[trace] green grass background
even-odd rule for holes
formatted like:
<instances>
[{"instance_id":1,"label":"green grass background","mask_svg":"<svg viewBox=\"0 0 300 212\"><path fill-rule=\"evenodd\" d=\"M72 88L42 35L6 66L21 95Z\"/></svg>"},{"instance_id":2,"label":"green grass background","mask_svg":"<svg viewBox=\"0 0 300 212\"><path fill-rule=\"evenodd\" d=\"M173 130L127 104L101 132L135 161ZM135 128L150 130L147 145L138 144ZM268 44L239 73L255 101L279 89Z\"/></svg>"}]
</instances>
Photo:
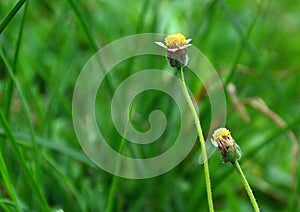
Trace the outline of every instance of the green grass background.
<instances>
[{"instance_id":1,"label":"green grass background","mask_svg":"<svg viewBox=\"0 0 300 212\"><path fill-rule=\"evenodd\" d=\"M224 83L227 100L227 125L243 152L241 164L257 199L262 211L300 211L298 156L292 157L298 143L288 138L288 132L294 132L296 139L300 137L300 3L295 0L280 1L264 0L247 1L212 0L162 1L146 0L136 1L132 0L118 1L99 0L7 1L1 0L0 5L1 32L0 37L0 106L1 110L0 131L0 171L0 206L2 211L43 211L59 209L66 211L105 211L114 176L95 166L86 156L77 141L72 122L72 95L76 80L84 64L100 48L122 37L140 33L171 33L180 32L193 39L192 43L208 57ZM192 151L184 161L167 173L151 179L137 180L115 178L116 191L112 200L113 211L208 211L204 179L203 166L198 163L200 148L197 141ZM147 91L136 99L134 103L132 122L140 131L147 130L149 113L155 109L164 111L168 119L167 131L157 142L142 147L125 142L123 153L144 158L156 156L169 148L179 129L176 105L167 96L155 91ZM110 145L117 150L122 139L115 129L109 115L111 94L124 79L139 70L153 68L176 72L168 67L163 57L143 56L129 59L118 65L110 74L111 81L105 81L103 88L108 91L98 95L96 105L98 123ZM214 202L216 211L253 211L240 180L229 164L222 164L219 154L214 154L209 161ZM236 109L226 87L230 82L236 86L236 94L243 105L249 97L261 97L269 108L287 123L281 128L267 115L245 103L250 119L247 123ZM211 121L209 115L209 99L205 96L199 103L200 115L206 138ZM195 96L201 91L201 84L188 69L185 74L188 85ZM113 90L107 89L109 84ZM19 7L14 7L18 1Z\"/></svg>"}]
</instances>

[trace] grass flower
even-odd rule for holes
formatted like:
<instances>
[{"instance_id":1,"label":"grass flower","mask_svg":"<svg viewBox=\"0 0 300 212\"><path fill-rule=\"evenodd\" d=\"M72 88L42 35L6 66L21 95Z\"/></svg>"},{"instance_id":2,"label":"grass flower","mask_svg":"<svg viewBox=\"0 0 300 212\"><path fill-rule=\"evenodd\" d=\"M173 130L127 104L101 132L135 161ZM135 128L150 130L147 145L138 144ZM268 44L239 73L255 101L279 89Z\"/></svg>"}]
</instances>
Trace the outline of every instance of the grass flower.
<instances>
[{"instance_id":1,"label":"grass flower","mask_svg":"<svg viewBox=\"0 0 300 212\"><path fill-rule=\"evenodd\" d=\"M234 168L240 177L250 199L250 200L255 212L259 212L260 210L257 203L253 193L249 184L238 162L238 161L241 157L241 150L232 137L230 131L225 128L220 128L216 130L215 130L212 137L214 138L211 140L214 146L218 147L220 154L221 154L223 163L227 162L231 162Z\"/></svg>"},{"instance_id":2,"label":"grass flower","mask_svg":"<svg viewBox=\"0 0 300 212\"><path fill-rule=\"evenodd\" d=\"M215 130L213 134L213 139L211 140L214 146L218 147L220 154L221 154L223 163L229 162L233 162L241 158L242 153L239 147L234 140L231 135L230 131L225 128L220 128L216 130Z\"/></svg>"},{"instance_id":3,"label":"grass flower","mask_svg":"<svg viewBox=\"0 0 300 212\"><path fill-rule=\"evenodd\" d=\"M167 51L167 59L171 67L177 68L177 70L181 70L180 69L188 64L188 59L187 47L191 46L193 44L190 44L190 43L192 39L186 39L184 35L180 33L175 33L177 34L172 34L167 36L165 39L165 44L161 42L154 42L158 45L166 49Z\"/></svg>"},{"instance_id":4,"label":"grass flower","mask_svg":"<svg viewBox=\"0 0 300 212\"><path fill-rule=\"evenodd\" d=\"M199 117L194 104L192 100L185 82L184 76L183 69L188 63L188 58L187 47L191 46L190 41L193 39L186 39L185 36L179 33L168 35L165 39L165 45L161 42L154 42L167 50L167 59L171 67L177 68L182 87L182 90L188 105L193 115L200 142L204 164L204 170L206 186L208 201L209 211L212 212L214 211L213 204L210 179L209 174L209 169L207 156L206 151L205 142L201 126Z\"/></svg>"}]
</instances>

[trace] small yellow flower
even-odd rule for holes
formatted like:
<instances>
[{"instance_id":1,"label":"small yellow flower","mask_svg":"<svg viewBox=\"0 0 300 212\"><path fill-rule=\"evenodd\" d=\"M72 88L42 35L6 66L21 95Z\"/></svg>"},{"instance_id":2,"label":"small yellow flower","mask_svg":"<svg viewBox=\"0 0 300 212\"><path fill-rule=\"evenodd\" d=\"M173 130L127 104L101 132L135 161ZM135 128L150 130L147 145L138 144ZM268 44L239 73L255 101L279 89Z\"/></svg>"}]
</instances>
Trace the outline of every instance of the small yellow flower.
<instances>
[{"instance_id":1,"label":"small yellow flower","mask_svg":"<svg viewBox=\"0 0 300 212\"><path fill-rule=\"evenodd\" d=\"M215 130L213 134L213 140L216 141L229 140L230 142L230 136L231 138L230 131L225 128L220 128L216 130ZM214 141L213 143L217 148L218 146Z\"/></svg>"},{"instance_id":2,"label":"small yellow flower","mask_svg":"<svg viewBox=\"0 0 300 212\"><path fill-rule=\"evenodd\" d=\"M166 49L167 51L167 58L171 67L174 67L178 69L178 70L184 66L186 66L188 62L187 46L188 47L192 45L190 43L192 39L186 39L184 35L180 33L175 33L177 34L172 34L167 36L165 39L165 44L161 42L154 42L158 45Z\"/></svg>"},{"instance_id":3,"label":"small yellow flower","mask_svg":"<svg viewBox=\"0 0 300 212\"><path fill-rule=\"evenodd\" d=\"M174 33L176 34L171 34L166 37L165 40L165 44L161 42L154 42L158 45L168 50L168 51L175 52L179 50L185 49L186 48L192 45L190 43L192 39L186 39L184 35L180 33Z\"/></svg>"},{"instance_id":4,"label":"small yellow flower","mask_svg":"<svg viewBox=\"0 0 300 212\"><path fill-rule=\"evenodd\" d=\"M241 158L241 151L239 147L231 136L230 131L225 128L220 128L216 130L215 130L212 137L214 138L212 139L211 140L213 145L217 147L218 147L220 154L221 154L223 163L228 162L233 162Z\"/></svg>"}]
</instances>

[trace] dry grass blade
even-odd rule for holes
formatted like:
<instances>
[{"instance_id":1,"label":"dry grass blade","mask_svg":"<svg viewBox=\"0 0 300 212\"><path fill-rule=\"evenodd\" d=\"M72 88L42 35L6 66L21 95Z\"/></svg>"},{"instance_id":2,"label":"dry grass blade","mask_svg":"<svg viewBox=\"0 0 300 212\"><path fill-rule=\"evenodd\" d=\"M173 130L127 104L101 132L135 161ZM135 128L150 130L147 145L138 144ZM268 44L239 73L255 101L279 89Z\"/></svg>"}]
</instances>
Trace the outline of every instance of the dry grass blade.
<instances>
[{"instance_id":1,"label":"dry grass blade","mask_svg":"<svg viewBox=\"0 0 300 212\"><path fill-rule=\"evenodd\" d=\"M283 128L287 126L286 122L276 113L270 109L267 105L261 98L257 97L252 97L247 100L247 104L248 103L254 108L260 111L268 117L273 121L281 128ZM292 142L292 169L291 167L292 182L293 188L297 189L296 188L296 176L297 164L297 160L299 152L299 148L297 139L293 131L289 130L287 134L289 138Z\"/></svg>"},{"instance_id":2,"label":"dry grass blade","mask_svg":"<svg viewBox=\"0 0 300 212\"><path fill-rule=\"evenodd\" d=\"M239 99L236 93L236 88L234 84L230 83L229 83L227 87L227 90L234 105L234 106L240 114L243 119L245 122L249 122L250 120L249 114L248 113L244 106Z\"/></svg>"},{"instance_id":3,"label":"dry grass blade","mask_svg":"<svg viewBox=\"0 0 300 212\"><path fill-rule=\"evenodd\" d=\"M249 122L250 121L250 117L243 103L249 104L250 105L254 108L261 112L272 120L275 124L281 128L283 128L287 125L283 118L269 108L267 105L261 98L257 97L248 98L246 101L242 103L239 99L236 92L236 88L234 84L230 83L227 87L227 90L234 105L234 106L241 115L241 116L245 122ZM295 190L296 188L297 182L296 178L297 162L299 151L299 147L297 139L293 131L288 131L287 135L292 142L292 158L291 169L292 185Z\"/></svg>"}]
</instances>

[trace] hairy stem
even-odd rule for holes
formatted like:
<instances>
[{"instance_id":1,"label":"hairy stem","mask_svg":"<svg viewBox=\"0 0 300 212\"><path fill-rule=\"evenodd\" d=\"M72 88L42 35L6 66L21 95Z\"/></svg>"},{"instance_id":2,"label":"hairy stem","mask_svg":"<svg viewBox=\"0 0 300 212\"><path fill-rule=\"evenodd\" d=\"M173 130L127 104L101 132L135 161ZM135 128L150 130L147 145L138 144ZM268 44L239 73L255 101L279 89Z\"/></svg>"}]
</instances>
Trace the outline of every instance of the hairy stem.
<instances>
[{"instance_id":1,"label":"hairy stem","mask_svg":"<svg viewBox=\"0 0 300 212\"><path fill-rule=\"evenodd\" d=\"M214 211L213 204L212 196L210 179L209 174L209 169L206 151L205 145L205 141L204 139L202 130L199 117L198 116L197 112L190 96L186 85L183 72L183 68L182 67L179 71L179 75L181 82L183 92L190 109L193 115L195 123L199 137L200 144L201 146L203 159L204 165L205 180L206 184L207 195L208 199L209 211L212 212Z\"/></svg>"},{"instance_id":2,"label":"hairy stem","mask_svg":"<svg viewBox=\"0 0 300 212\"><path fill-rule=\"evenodd\" d=\"M259 212L260 210L257 203L250 186L248 183L248 182L237 160L236 161L232 163L235 169L239 175L245 188L250 199L251 203L253 206L255 212Z\"/></svg>"}]
</instances>

